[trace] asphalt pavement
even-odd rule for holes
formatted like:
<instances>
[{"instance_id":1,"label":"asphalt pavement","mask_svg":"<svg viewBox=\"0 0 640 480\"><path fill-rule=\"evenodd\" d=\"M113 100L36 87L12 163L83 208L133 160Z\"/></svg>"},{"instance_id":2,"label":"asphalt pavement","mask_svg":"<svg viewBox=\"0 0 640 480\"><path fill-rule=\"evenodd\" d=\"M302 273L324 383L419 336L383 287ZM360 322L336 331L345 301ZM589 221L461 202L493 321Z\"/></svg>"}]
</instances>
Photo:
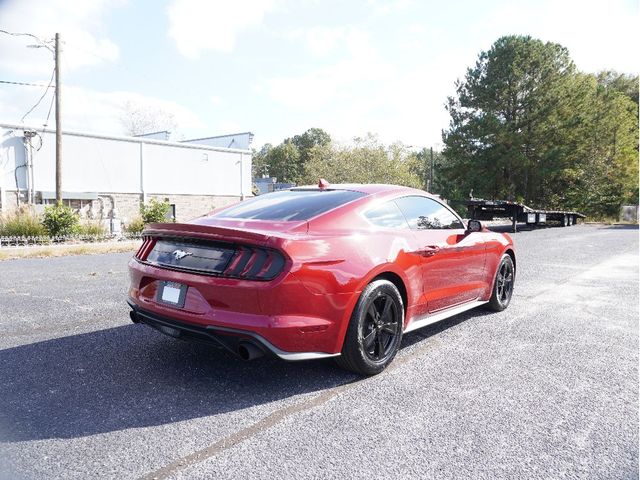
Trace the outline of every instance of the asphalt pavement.
<instances>
[{"instance_id":1,"label":"asphalt pavement","mask_svg":"<svg viewBox=\"0 0 640 480\"><path fill-rule=\"evenodd\" d=\"M405 336L403 346L391 367L379 376L363 379L337 369L331 361L288 363L271 358L246 363L214 348L177 341L129 321L125 299L128 282L126 266L130 253L0 261L0 479L169 478L264 479L393 478L494 479L563 478L606 479L638 478L638 318L639 264L637 227L581 225L519 232L513 235L517 250L517 278L512 306L499 314L477 309Z\"/></svg>"}]
</instances>

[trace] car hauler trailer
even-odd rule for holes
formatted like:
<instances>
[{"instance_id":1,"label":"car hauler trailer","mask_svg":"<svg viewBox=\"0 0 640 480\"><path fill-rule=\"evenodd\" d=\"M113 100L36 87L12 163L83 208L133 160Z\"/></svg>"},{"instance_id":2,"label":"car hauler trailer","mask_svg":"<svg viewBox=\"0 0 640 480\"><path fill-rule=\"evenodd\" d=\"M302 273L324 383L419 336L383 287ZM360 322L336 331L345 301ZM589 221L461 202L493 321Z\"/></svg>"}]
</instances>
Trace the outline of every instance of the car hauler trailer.
<instances>
[{"instance_id":1,"label":"car hauler trailer","mask_svg":"<svg viewBox=\"0 0 640 480\"><path fill-rule=\"evenodd\" d=\"M495 218L510 218L512 223L512 231L516 232L518 222L533 226L545 225L550 222L557 222L563 227L575 225L579 219L585 219L585 215L575 211L545 210L532 208L520 203L500 200L468 199L470 200L454 201L450 203L466 204L468 210L469 218L480 220L492 220Z\"/></svg>"}]
</instances>

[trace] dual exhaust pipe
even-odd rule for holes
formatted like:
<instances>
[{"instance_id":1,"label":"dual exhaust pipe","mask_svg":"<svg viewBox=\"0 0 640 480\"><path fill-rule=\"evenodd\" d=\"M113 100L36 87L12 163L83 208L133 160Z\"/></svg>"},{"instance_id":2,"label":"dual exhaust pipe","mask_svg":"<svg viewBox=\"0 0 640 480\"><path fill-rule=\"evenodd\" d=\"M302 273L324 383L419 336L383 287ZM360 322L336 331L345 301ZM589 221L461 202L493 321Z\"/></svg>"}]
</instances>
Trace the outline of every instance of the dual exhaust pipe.
<instances>
[{"instance_id":1,"label":"dual exhaust pipe","mask_svg":"<svg viewBox=\"0 0 640 480\"><path fill-rule=\"evenodd\" d=\"M251 342L245 341L241 341L238 345L236 353L243 360L247 361L262 357L264 353L263 349L259 347L255 344Z\"/></svg>"}]
</instances>

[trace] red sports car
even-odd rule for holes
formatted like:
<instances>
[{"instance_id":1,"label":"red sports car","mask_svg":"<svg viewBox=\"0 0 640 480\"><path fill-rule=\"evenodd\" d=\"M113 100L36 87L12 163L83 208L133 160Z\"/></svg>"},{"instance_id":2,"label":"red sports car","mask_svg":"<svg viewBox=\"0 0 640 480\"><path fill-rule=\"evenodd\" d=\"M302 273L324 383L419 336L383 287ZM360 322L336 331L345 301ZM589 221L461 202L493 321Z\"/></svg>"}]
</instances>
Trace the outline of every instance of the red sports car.
<instances>
[{"instance_id":1,"label":"red sports car","mask_svg":"<svg viewBox=\"0 0 640 480\"><path fill-rule=\"evenodd\" d=\"M323 181L316 187L299 187L255 197L186 223L151 224L144 232L142 246L129 263L131 281L129 300L133 322L143 322L172 337L211 343L225 348L247 360L269 353L289 361L334 357L341 366L367 376L381 372L394 359L403 334L484 304L497 311L508 307L514 287L516 260L511 237L485 229L478 220L470 220L466 228L459 216L437 198L419 190L391 185L329 185Z\"/></svg>"}]
</instances>

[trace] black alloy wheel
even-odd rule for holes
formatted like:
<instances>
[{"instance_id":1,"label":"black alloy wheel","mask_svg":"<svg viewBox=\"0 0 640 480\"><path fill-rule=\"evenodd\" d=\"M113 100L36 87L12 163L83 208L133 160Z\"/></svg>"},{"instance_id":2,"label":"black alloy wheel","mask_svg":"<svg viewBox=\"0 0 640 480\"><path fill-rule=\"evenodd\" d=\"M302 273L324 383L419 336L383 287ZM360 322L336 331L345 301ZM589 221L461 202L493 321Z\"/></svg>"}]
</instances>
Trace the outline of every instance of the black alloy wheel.
<instances>
[{"instance_id":1,"label":"black alloy wheel","mask_svg":"<svg viewBox=\"0 0 640 480\"><path fill-rule=\"evenodd\" d=\"M509 255L505 254L502 258L497 270L494 285L492 296L489 303L489 307L496 311L501 311L507 308L510 302L512 297L515 279L515 270L513 261Z\"/></svg>"},{"instance_id":2,"label":"black alloy wheel","mask_svg":"<svg viewBox=\"0 0 640 480\"><path fill-rule=\"evenodd\" d=\"M337 364L346 369L364 375L373 375L381 372L389 365L397 353L402 337L404 318L404 310L402 298L396 286L388 280L380 279L372 282L363 291L354 310L346 333L341 356L336 358Z\"/></svg>"},{"instance_id":3,"label":"black alloy wheel","mask_svg":"<svg viewBox=\"0 0 640 480\"><path fill-rule=\"evenodd\" d=\"M374 361L380 361L386 359L390 355L395 343L395 337L401 334L397 313L396 309L392 308L394 300L388 293L380 292L378 296L373 299L365 313L365 318L362 324L362 343L364 351L369 358Z\"/></svg>"}]
</instances>

